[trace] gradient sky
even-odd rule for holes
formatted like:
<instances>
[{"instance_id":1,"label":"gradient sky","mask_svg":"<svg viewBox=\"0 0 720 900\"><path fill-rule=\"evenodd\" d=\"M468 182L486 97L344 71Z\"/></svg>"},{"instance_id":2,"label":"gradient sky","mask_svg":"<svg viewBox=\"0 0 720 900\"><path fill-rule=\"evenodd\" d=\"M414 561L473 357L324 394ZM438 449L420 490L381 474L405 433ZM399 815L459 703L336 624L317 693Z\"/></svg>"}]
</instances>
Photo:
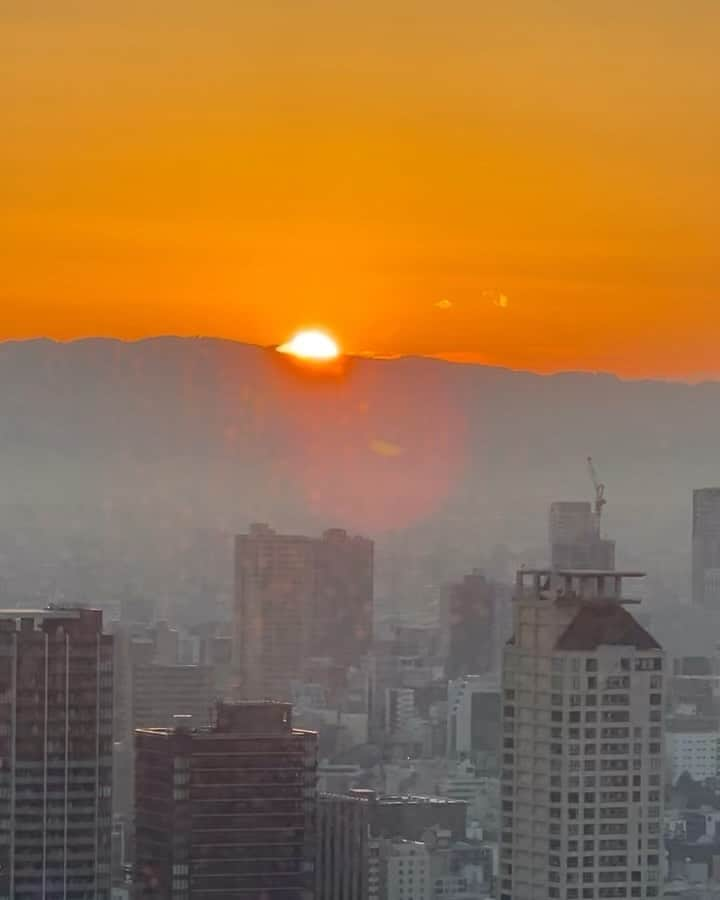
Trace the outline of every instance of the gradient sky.
<instances>
[{"instance_id":1,"label":"gradient sky","mask_svg":"<svg viewBox=\"0 0 720 900\"><path fill-rule=\"evenodd\" d=\"M112 335L129 339L159 333L216 335L265 344L280 343L301 324L324 325L352 352L432 354L539 370L604 369L627 375L720 376L720 53L719 0L363 0L6 0L0 13L1 192L0 245L0 337Z\"/></svg>"}]
</instances>

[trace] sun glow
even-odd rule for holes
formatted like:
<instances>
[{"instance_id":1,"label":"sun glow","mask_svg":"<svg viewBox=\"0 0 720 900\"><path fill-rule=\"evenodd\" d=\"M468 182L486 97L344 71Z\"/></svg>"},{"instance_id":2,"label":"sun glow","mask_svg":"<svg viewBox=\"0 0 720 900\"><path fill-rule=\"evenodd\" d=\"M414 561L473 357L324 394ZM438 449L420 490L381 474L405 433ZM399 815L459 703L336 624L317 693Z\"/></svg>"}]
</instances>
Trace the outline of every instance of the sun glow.
<instances>
[{"instance_id":1,"label":"sun glow","mask_svg":"<svg viewBox=\"0 0 720 900\"><path fill-rule=\"evenodd\" d=\"M277 348L279 352L286 353L304 359L321 361L334 359L339 356L340 350L336 341L327 334L318 330L304 330L294 335L291 340L281 345Z\"/></svg>"}]
</instances>

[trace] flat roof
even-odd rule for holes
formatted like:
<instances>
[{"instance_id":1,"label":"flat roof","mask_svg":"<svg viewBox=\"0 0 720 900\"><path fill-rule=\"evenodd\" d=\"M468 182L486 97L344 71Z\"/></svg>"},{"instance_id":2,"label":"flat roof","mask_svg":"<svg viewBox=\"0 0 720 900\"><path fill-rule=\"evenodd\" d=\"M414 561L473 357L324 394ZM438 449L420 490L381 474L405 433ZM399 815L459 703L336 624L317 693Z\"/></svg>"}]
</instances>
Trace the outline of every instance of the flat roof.
<instances>
[{"instance_id":1,"label":"flat roof","mask_svg":"<svg viewBox=\"0 0 720 900\"><path fill-rule=\"evenodd\" d=\"M591 569L561 569L549 567L541 568L521 568L516 571L518 575L526 574L531 575L556 575L572 577L606 577L639 578L647 576L645 572L637 570Z\"/></svg>"},{"instance_id":2,"label":"flat roof","mask_svg":"<svg viewBox=\"0 0 720 900\"><path fill-rule=\"evenodd\" d=\"M87 611L93 611L89 607L74 607L66 608L54 607L52 608L28 609L0 609L0 618L33 618L37 617L52 618L79 618L81 613Z\"/></svg>"}]
</instances>

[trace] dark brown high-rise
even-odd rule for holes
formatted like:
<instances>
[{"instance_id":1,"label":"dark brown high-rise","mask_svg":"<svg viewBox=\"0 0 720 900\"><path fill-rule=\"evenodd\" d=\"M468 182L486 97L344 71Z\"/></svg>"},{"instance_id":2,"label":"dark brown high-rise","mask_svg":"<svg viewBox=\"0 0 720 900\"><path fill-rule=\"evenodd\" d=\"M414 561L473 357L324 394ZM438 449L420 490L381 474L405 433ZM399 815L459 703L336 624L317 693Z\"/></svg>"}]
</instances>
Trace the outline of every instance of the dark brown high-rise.
<instances>
[{"instance_id":1,"label":"dark brown high-rise","mask_svg":"<svg viewBox=\"0 0 720 900\"><path fill-rule=\"evenodd\" d=\"M110 900L110 877L112 810L112 637L102 632L102 613L98 610L74 609L0 610L0 893L0 897L16 899Z\"/></svg>"},{"instance_id":2,"label":"dark brown high-rise","mask_svg":"<svg viewBox=\"0 0 720 900\"><path fill-rule=\"evenodd\" d=\"M248 534L236 536L235 555L235 663L239 692L246 698L268 697L285 700L291 698L291 681L302 678L304 662L314 657L328 657L342 666L357 665L369 648L372 635L373 596L373 542L364 538L350 536L341 529L328 530L320 538L279 534L266 525L252 525Z\"/></svg>"},{"instance_id":3,"label":"dark brown high-rise","mask_svg":"<svg viewBox=\"0 0 720 900\"><path fill-rule=\"evenodd\" d=\"M290 704L267 702L218 703L214 723L207 728L140 729L136 730L136 866L139 897L164 900L312 900L314 877L317 734L292 728Z\"/></svg>"}]
</instances>

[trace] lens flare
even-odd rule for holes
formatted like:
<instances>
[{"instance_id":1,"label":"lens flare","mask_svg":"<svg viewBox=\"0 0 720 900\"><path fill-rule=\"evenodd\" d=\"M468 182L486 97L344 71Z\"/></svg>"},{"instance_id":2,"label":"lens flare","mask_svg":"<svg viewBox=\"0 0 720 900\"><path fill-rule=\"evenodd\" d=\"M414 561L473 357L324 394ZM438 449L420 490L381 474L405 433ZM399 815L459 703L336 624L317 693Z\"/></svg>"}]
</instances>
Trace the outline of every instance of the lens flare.
<instances>
[{"instance_id":1,"label":"lens flare","mask_svg":"<svg viewBox=\"0 0 720 900\"><path fill-rule=\"evenodd\" d=\"M302 359L322 361L335 359L339 356L340 350L335 340L326 333L318 330L304 330L294 335L291 340L277 347L278 352L289 354Z\"/></svg>"}]
</instances>

